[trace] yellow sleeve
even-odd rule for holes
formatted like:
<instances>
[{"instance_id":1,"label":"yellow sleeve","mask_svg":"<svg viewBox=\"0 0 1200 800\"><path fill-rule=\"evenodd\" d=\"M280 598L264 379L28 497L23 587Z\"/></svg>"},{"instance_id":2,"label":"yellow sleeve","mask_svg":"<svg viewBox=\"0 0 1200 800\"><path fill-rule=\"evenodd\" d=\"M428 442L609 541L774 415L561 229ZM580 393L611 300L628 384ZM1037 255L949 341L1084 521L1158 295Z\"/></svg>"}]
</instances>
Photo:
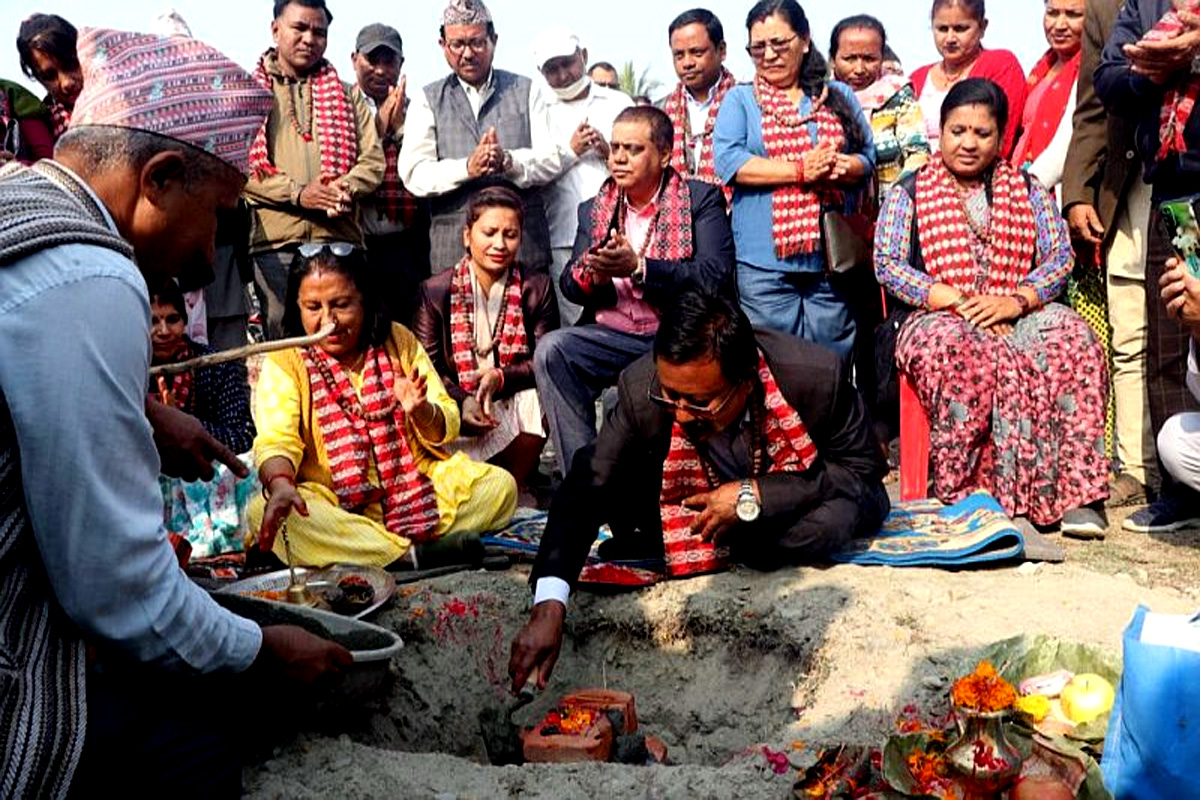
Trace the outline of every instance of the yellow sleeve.
<instances>
[{"instance_id":1,"label":"yellow sleeve","mask_svg":"<svg viewBox=\"0 0 1200 800\"><path fill-rule=\"evenodd\" d=\"M431 360L414 335L406 328L398 324L393 324L393 340L396 344L404 371L410 375L415 366L418 374L425 376L427 397L430 402L441 410L445 421L445 437L440 441L428 441L413 425L412 430L422 443L433 448L442 447L458 438L460 430L460 416L457 404L448 394Z\"/></svg>"},{"instance_id":2,"label":"yellow sleeve","mask_svg":"<svg viewBox=\"0 0 1200 800\"><path fill-rule=\"evenodd\" d=\"M301 399L299 389L294 379L274 358L268 357L263 361L256 389L256 420L257 434L254 445L255 463L258 468L271 457L280 456L287 458L297 470L302 461L305 448L300 429L301 423Z\"/></svg>"}]
</instances>

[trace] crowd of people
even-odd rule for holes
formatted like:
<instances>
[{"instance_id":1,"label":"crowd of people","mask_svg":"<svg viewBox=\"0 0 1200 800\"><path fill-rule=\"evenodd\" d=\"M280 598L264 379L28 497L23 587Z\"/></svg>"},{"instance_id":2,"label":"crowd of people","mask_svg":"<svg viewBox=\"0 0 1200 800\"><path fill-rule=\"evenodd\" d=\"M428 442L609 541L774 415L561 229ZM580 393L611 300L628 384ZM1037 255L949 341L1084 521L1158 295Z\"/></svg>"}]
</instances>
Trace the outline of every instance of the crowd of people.
<instances>
[{"instance_id":1,"label":"crowd of people","mask_svg":"<svg viewBox=\"0 0 1200 800\"><path fill-rule=\"evenodd\" d=\"M4 654L21 668L0 673L2 718L23 721L0 732L0 796L56 796L136 769L147 790L237 794L239 753L214 719L166 699L184 678L234 694L262 681L325 682L350 663L346 650L290 626L255 626L218 606L177 568L170 535L201 557L246 549L250 559L419 569L445 547L472 554L480 533L504 528L520 505L550 505L532 577L533 611L512 643L512 686L544 685L558 657L567 602L602 525L612 529L601 558L656 563L671 578L710 572L735 561L765 570L818 560L879 529L886 516L900 382L909 382L929 420L931 495L948 504L984 489L1012 516L1077 537L1103 539L1109 507L1138 506L1122 527L1152 534L1200 522L1200 266L1177 254L1162 202L1190 202L1199 168L1200 7L1163 0L1044 0L1045 54L1027 75L1011 52L985 48L985 0L933 0L928 11L939 61L905 72L878 18L850 15L829 31L828 59L798 0L758 0L743 19L753 75L730 72L724 24L707 9L685 10L664 27L678 82L656 103L622 93L616 70L564 26L546 25L532 45L533 78L493 67L498 27L482 0L449 0L438 35L450 72L418 89L409 86L400 31L380 21L359 31L346 82L325 52L333 14L325 0L275 0L268 48L248 71L166 16L148 34L76 27L53 13L28 16L16 36L21 66L46 97L0 79L0 628L25 631ZM280 343L251 378L240 362L176 370L174 366L259 337Z\"/></svg>"}]
</instances>

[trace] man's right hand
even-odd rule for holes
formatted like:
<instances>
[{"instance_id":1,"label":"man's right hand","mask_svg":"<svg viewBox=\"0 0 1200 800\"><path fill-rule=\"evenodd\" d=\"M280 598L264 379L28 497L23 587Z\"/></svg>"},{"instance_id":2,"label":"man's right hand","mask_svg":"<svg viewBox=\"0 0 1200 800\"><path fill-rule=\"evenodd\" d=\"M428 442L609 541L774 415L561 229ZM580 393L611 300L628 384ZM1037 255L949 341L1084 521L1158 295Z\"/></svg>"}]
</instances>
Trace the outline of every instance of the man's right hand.
<instances>
[{"instance_id":1,"label":"man's right hand","mask_svg":"<svg viewBox=\"0 0 1200 800\"><path fill-rule=\"evenodd\" d=\"M336 214L341 213L344 202L344 192L337 184L314 181L303 188L298 197L299 204L302 208Z\"/></svg>"},{"instance_id":2,"label":"man's right hand","mask_svg":"<svg viewBox=\"0 0 1200 800\"><path fill-rule=\"evenodd\" d=\"M1097 246L1101 245L1105 229L1093 205L1085 203L1077 203L1069 207L1067 219L1072 238Z\"/></svg>"},{"instance_id":3,"label":"man's right hand","mask_svg":"<svg viewBox=\"0 0 1200 800\"><path fill-rule=\"evenodd\" d=\"M1177 74L1190 69L1194 59L1200 54L1200 16L1181 10L1177 10L1181 28L1178 33L1165 39L1154 41L1143 39L1137 43L1124 45L1123 52L1129 60L1132 72L1143 76L1155 84L1163 85L1173 80Z\"/></svg>"},{"instance_id":4,"label":"man's right hand","mask_svg":"<svg viewBox=\"0 0 1200 800\"><path fill-rule=\"evenodd\" d=\"M335 685L341 681L344 671L352 665L353 659L349 651L337 643L318 637L299 627L290 625L274 625L262 627L262 645L253 666L270 670L290 682L306 686L324 686Z\"/></svg>"},{"instance_id":5,"label":"man's right hand","mask_svg":"<svg viewBox=\"0 0 1200 800\"><path fill-rule=\"evenodd\" d=\"M504 154L498 143L498 136L493 126L484 133L472 154L468 159L467 165L468 175L472 178L488 175L500 174L503 170Z\"/></svg>"},{"instance_id":6,"label":"man's right hand","mask_svg":"<svg viewBox=\"0 0 1200 800\"><path fill-rule=\"evenodd\" d=\"M509 667L509 675L512 681L512 691L515 695L523 689L530 677L534 677L539 690L545 689L561 651L563 621L567 610L563 604L555 600L546 600L534 606L529 622L522 628L512 642Z\"/></svg>"},{"instance_id":7,"label":"man's right hand","mask_svg":"<svg viewBox=\"0 0 1200 800\"><path fill-rule=\"evenodd\" d=\"M210 434L196 418L180 410L155 400L146 400L145 412L153 431L154 441L160 455L161 469L164 474L188 481L211 480L215 474L212 464L217 461L224 463L237 477L246 477L250 472L233 451Z\"/></svg>"}]
</instances>

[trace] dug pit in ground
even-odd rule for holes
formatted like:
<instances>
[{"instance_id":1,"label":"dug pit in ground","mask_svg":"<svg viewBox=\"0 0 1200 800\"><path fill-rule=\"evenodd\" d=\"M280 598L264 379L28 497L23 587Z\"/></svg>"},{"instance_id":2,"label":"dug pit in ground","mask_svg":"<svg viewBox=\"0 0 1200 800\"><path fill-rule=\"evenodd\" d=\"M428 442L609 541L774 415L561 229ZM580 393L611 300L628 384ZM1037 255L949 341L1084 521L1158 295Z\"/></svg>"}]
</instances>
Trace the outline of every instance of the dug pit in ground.
<instances>
[{"instance_id":1,"label":"dug pit in ground","mask_svg":"<svg viewBox=\"0 0 1200 800\"><path fill-rule=\"evenodd\" d=\"M1191 600L1067 564L1027 573L1009 569L956 573L935 570L843 567L764 574L742 570L661 585L641 593L611 597L577 595L572 599L565 644L549 689L537 702L518 712L515 721L531 725L564 693L583 687L605 685L635 694L641 728L665 740L673 767L633 767L613 764L488 766L478 725L480 710L512 702L505 691L508 642L526 616L529 593L524 572L467 574L432 580L403 595L373 620L402 634L407 644L393 663L397 676L390 694L367 708L329 710L274 757L246 772L250 797L376 796L441 798L668 797L788 798L795 774L776 774L764 763L762 745L789 752L797 761L822 746L844 744L882 745L905 705L936 709L943 704L950 678L990 642L1023 633L1045 633L1118 649L1122 630L1138 601L1161 612L1184 612Z\"/></svg>"}]
</instances>

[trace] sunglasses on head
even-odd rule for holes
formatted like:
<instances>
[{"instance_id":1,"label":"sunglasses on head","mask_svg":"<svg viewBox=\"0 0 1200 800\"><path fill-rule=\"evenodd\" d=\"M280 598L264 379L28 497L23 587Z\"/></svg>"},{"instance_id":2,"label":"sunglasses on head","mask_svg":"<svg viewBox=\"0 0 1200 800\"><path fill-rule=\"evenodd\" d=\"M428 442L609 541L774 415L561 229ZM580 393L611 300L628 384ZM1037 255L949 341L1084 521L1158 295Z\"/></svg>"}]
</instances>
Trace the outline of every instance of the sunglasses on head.
<instances>
[{"instance_id":1,"label":"sunglasses on head","mask_svg":"<svg viewBox=\"0 0 1200 800\"><path fill-rule=\"evenodd\" d=\"M298 248L299 254L305 258L311 258L327 250L340 259L348 256L357 249L356 245L345 242L311 242L302 244Z\"/></svg>"}]
</instances>

